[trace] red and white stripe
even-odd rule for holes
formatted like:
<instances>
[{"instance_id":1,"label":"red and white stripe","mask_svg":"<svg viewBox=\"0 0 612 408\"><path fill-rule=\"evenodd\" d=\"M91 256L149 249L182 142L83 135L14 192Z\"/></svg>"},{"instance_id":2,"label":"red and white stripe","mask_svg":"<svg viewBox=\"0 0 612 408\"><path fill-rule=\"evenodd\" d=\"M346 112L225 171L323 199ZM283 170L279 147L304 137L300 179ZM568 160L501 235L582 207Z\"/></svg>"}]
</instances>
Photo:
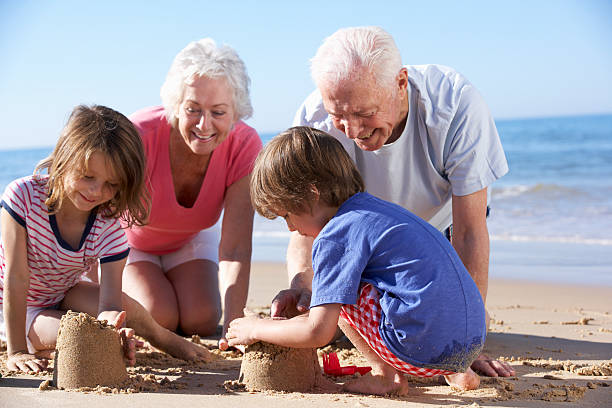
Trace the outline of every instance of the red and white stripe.
<instances>
[{"instance_id":1,"label":"red and white stripe","mask_svg":"<svg viewBox=\"0 0 612 408\"><path fill-rule=\"evenodd\" d=\"M12 182L6 189L2 198L4 206L8 206L13 214L25 222L27 235L27 251L30 274L30 286L27 299L28 305L42 307L54 305L63 299L65 293L80 281L82 274L88 270L92 263L98 260L103 262L110 257L127 255L128 247L126 236L117 219L104 218L98 214L90 231L81 247L75 252L61 246L52 230L44 201L47 197L46 182L47 176L30 176ZM3 294L2 290L5 267L5 257L4 250L0 244L0 305L2 302Z\"/></svg>"},{"instance_id":2,"label":"red and white stripe","mask_svg":"<svg viewBox=\"0 0 612 408\"><path fill-rule=\"evenodd\" d=\"M438 375L445 375L454 374L454 372L445 370L417 367L401 360L390 351L383 342L378 329L381 317L381 311L379 303L379 296L377 290L370 284L365 284L361 287L359 297L356 305L343 305L341 311L340 317L347 321L362 337L373 351L385 362L398 370L414 376L423 377L430 377Z\"/></svg>"}]
</instances>

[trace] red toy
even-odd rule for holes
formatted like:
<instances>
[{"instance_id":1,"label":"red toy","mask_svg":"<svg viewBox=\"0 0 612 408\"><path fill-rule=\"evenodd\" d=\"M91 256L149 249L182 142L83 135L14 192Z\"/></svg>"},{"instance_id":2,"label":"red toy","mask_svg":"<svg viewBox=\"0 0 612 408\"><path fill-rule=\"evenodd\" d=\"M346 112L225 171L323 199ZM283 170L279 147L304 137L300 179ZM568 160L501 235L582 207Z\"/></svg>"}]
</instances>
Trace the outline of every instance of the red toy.
<instances>
[{"instance_id":1,"label":"red toy","mask_svg":"<svg viewBox=\"0 0 612 408\"><path fill-rule=\"evenodd\" d=\"M341 367L336 353L332 352L322 356L323 362L323 368L325 373L329 375L336 376L353 375L356 371L361 375L365 374L372 370L372 367L367 367L347 366Z\"/></svg>"}]
</instances>

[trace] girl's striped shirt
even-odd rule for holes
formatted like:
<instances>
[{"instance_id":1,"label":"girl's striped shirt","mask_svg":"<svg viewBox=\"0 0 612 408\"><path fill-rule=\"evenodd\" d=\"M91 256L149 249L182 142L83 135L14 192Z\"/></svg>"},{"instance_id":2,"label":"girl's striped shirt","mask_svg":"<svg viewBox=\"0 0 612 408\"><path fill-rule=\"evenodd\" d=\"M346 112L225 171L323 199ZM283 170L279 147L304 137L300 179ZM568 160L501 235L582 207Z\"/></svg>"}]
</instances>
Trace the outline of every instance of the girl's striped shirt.
<instances>
[{"instance_id":1,"label":"girl's striped shirt","mask_svg":"<svg viewBox=\"0 0 612 408\"><path fill-rule=\"evenodd\" d=\"M8 185L2 197L1 206L27 231L27 252L30 280L27 302L28 306L46 307L60 303L67 291L79 282L83 274L99 260L101 264L126 258L129 251L126 237L118 220L103 217L94 210L90 215L78 248L73 248L62 239L55 216L47 214L47 207L44 202L48 195L46 184L48 179L47 175L33 175L16 180ZM0 242L0 305L3 298L3 284L6 266L4 248Z\"/></svg>"}]
</instances>

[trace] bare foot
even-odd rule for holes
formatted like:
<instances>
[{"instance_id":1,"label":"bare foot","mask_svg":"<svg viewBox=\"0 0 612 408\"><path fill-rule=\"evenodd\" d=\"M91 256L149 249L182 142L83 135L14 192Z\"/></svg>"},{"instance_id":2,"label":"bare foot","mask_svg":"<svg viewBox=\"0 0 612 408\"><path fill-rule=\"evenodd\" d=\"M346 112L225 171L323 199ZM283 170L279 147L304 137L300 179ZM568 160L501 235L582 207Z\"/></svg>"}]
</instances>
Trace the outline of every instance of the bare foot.
<instances>
[{"instance_id":1,"label":"bare foot","mask_svg":"<svg viewBox=\"0 0 612 408\"><path fill-rule=\"evenodd\" d=\"M409 389L407 380L401 372L393 370L396 371L389 376L389 373L385 374L373 375L370 373L350 381L344 384L343 390L350 392L358 393L362 394L387 395L391 394L401 396L407 394Z\"/></svg>"},{"instance_id":2,"label":"bare foot","mask_svg":"<svg viewBox=\"0 0 612 408\"><path fill-rule=\"evenodd\" d=\"M148 340L152 345L164 351L174 357L189 361L199 360L204 362L208 362L212 360L212 355L207 348L194 343L164 328L163 331L154 339L152 338Z\"/></svg>"},{"instance_id":3,"label":"bare foot","mask_svg":"<svg viewBox=\"0 0 612 408\"><path fill-rule=\"evenodd\" d=\"M458 373L444 376L448 385L455 389L463 391L477 389L480 383L480 379L478 375L469 367L465 373Z\"/></svg>"}]
</instances>

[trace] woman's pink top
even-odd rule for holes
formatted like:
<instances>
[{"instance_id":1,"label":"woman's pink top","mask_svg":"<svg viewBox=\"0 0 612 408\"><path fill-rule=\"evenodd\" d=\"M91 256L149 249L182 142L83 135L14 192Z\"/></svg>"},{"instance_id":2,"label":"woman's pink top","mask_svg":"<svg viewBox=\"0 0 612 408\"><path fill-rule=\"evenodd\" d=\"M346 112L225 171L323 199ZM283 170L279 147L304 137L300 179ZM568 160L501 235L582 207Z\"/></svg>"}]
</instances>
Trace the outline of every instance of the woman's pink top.
<instances>
[{"instance_id":1,"label":"woman's pink top","mask_svg":"<svg viewBox=\"0 0 612 408\"><path fill-rule=\"evenodd\" d=\"M255 158L262 147L262 143L256 131L241 121L237 122L225 141L214 149L213 153L197 199L191 208L186 208L177 203L171 172L169 157L169 141L171 126L165 117L163 107L151 107L136 112L129 117L139 131L143 142L147 163L147 174L150 183L152 206L148 224L142 227L133 227L126 230L129 246L152 254L161 255L175 251L189 241L200 231L210 227L218 221L224 205L225 194L228 187L251 172Z\"/></svg>"}]
</instances>

